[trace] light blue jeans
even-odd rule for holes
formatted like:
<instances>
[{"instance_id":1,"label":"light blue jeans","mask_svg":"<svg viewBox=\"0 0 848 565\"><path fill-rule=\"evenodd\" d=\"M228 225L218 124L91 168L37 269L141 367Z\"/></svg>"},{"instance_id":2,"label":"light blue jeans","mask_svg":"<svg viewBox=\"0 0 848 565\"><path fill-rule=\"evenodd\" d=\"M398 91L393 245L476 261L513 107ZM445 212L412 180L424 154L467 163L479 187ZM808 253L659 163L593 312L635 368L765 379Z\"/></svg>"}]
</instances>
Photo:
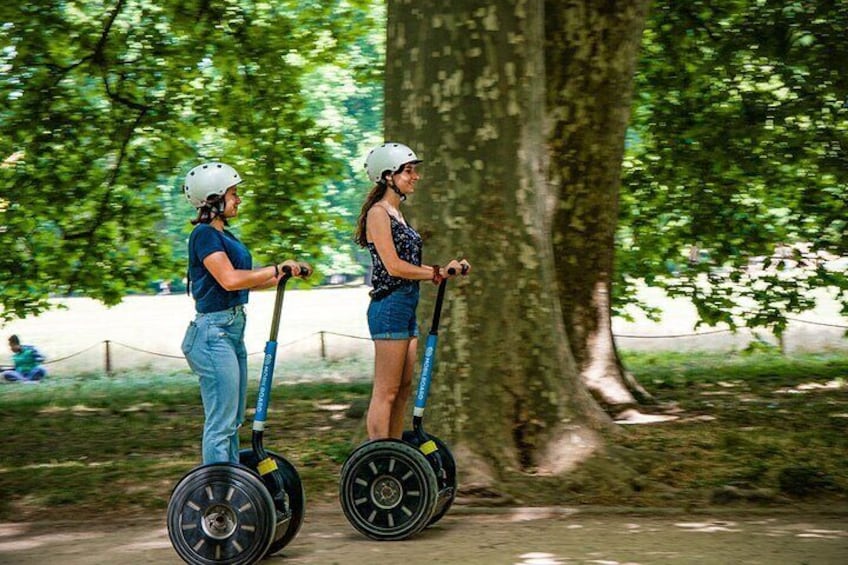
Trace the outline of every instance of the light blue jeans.
<instances>
[{"instance_id":1,"label":"light blue jeans","mask_svg":"<svg viewBox=\"0 0 848 565\"><path fill-rule=\"evenodd\" d=\"M42 380L47 374L46 370L42 367L34 367L31 371L26 372L22 372L15 370L9 370L3 371L2 375L5 380L12 382L36 382Z\"/></svg>"},{"instance_id":2,"label":"light blue jeans","mask_svg":"<svg viewBox=\"0 0 848 565\"><path fill-rule=\"evenodd\" d=\"M239 446L238 429L245 419L247 384L247 356L244 340L246 318L243 305L225 310L204 314L198 313L187 329L182 345L182 350L192 370L198 375L205 418L202 442L202 456L204 464L220 462L239 463Z\"/></svg>"}]
</instances>

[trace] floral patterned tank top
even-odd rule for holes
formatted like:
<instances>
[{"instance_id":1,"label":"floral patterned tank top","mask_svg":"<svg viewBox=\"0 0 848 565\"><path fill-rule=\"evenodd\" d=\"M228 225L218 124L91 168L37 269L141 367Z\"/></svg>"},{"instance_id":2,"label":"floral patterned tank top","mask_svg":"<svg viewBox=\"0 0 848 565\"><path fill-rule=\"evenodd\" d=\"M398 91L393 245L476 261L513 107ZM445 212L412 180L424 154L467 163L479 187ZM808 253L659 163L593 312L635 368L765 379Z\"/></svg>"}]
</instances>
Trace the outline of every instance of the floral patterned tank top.
<instances>
[{"instance_id":1,"label":"floral patterned tank top","mask_svg":"<svg viewBox=\"0 0 848 565\"><path fill-rule=\"evenodd\" d=\"M400 259L417 266L421 266L422 248L423 242L421 236L410 226L400 221L389 213L392 237L396 251ZM373 288L370 292L371 299L378 300L384 298L397 289L405 285L417 285L418 281L391 276L381 260L373 242L368 242L367 246L371 256L373 268L372 277L372 284Z\"/></svg>"}]
</instances>

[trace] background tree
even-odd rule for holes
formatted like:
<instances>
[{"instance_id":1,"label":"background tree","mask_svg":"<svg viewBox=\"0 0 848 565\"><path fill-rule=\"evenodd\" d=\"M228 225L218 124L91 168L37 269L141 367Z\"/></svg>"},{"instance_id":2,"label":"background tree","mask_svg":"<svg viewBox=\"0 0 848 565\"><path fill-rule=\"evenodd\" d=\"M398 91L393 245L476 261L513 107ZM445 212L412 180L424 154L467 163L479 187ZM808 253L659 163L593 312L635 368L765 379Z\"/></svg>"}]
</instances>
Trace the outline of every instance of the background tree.
<instances>
[{"instance_id":1,"label":"background tree","mask_svg":"<svg viewBox=\"0 0 848 565\"><path fill-rule=\"evenodd\" d=\"M619 136L628 116L620 95L629 91L629 84L614 83L603 71L580 68L581 56L599 58L617 51L617 43L638 40L615 27L627 14L609 22L609 30L593 43L585 30L579 41L597 48L593 50L548 48L549 99L554 120L564 115L565 124L554 125L551 156L554 183L562 184L555 241L563 313L583 380L612 415L635 414L630 408L652 398L621 365L612 334L610 315L626 315L628 305L640 305L635 292L644 283L693 300L701 323L768 328L781 335L791 314L814 307L817 287L834 288L846 305L844 269L836 271L827 260L845 254L847 91L841 66L845 59L846 13L834 2L655 2L642 42L624 172L623 207L615 218L619 187L619 155L603 155L594 140L605 135ZM555 3L547 7L548 37L570 38L561 18L598 18L580 7ZM580 104L594 114L583 128L575 120L571 104ZM610 263L608 241L616 229L616 269ZM583 90L593 90L594 98L580 99ZM616 66L633 64L619 56Z\"/></svg>"},{"instance_id":2,"label":"background tree","mask_svg":"<svg viewBox=\"0 0 848 565\"><path fill-rule=\"evenodd\" d=\"M466 255L477 268L470 279L451 288L439 354L439 371L434 384L438 431L447 435L465 460L463 468L502 479L530 469L543 473L560 473L601 448L608 420L581 382L563 320L554 261L554 212L561 191L550 179L547 146L551 122L545 105L549 90L545 49L591 48L621 8L620 2L597 10L588 2L578 3L584 14L597 14L597 18L567 17L560 21L566 41L547 37L545 23L549 16L544 2L430 2L425 10L413 1L389 2L386 85L386 137L410 143L425 160L423 183L408 214L425 235L426 262ZM615 84L628 84L633 65L612 66L609 53L604 57L586 58L582 70L604 74ZM619 135L599 136L596 143L603 155L620 155L624 130ZM645 14L634 8L619 29L636 38ZM592 115L579 108L575 123L587 123ZM636 50L638 43L625 41L621 49ZM615 62L630 61L634 55L622 54ZM594 95L586 90L581 99Z\"/></svg>"},{"instance_id":3,"label":"background tree","mask_svg":"<svg viewBox=\"0 0 848 565\"><path fill-rule=\"evenodd\" d=\"M326 179L324 199L327 213L332 221L332 231L322 244L323 270L327 273L358 275L364 272L363 266L370 263L370 257L352 240L363 196L370 188L363 169L364 157L369 149L382 141L383 105L383 79L385 59L385 38L386 16L385 3L381 0L372 0L363 11L349 15L363 31L346 52L338 54L333 62L319 66L303 78L304 90L309 93L306 111L328 135L324 140L334 157L343 164L338 174Z\"/></svg>"},{"instance_id":4,"label":"background tree","mask_svg":"<svg viewBox=\"0 0 848 565\"><path fill-rule=\"evenodd\" d=\"M614 274L615 235L618 225L620 178L625 136L630 117L634 75L649 0L614 3L574 3L546 2L545 8L547 107L550 122L548 140L551 184L558 190L554 209L553 238L560 307L581 379L604 408L616 416L637 404L636 392L643 401L649 396L624 370L617 354L612 333L612 285Z\"/></svg>"},{"instance_id":5,"label":"background tree","mask_svg":"<svg viewBox=\"0 0 848 565\"><path fill-rule=\"evenodd\" d=\"M618 272L616 304L625 305L637 279L665 288L672 296L687 296L696 306L702 323L769 328L779 335L786 328L787 316L813 307L816 287L835 288L846 310L846 278L827 261L846 254L848 189L848 81L843 68L848 56L848 12L842 2L761 1L756 3L724 0L716 2L657 2L643 40L644 54L639 64L631 142L625 162L624 190L617 250Z\"/></svg>"},{"instance_id":6,"label":"background tree","mask_svg":"<svg viewBox=\"0 0 848 565\"><path fill-rule=\"evenodd\" d=\"M157 278L169 278L182 271L172 251L183 244L185 220L191 215L180 194L180 176L200 160L217 158L229 161L246 176L243 236L262 262L283 253L317 257L330 225L321 190L326 178L338 172L344 162L332 154L325 141L327 134L307 114L302 78L320 65L332 63L370 28L365 18L355 16L372 3L342 1L304 4L297 2L247 4L233 0L180 2L121 0L105 10L100 2L44 2L1 7L0 96L0 144L2 191L0 198L0 268L2 320L45 310L50 293L81 293L114 305L129 291L142 289Z\"/></svg>"}]
</instances>

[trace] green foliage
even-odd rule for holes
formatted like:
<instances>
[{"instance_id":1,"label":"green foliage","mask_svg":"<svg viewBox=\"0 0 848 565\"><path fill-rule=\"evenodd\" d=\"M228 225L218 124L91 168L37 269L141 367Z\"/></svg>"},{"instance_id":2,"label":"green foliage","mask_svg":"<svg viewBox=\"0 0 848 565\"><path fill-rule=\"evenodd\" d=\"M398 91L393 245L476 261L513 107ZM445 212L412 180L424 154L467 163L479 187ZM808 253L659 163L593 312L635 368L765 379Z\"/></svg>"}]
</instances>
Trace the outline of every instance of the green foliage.
<instances>
[{"instance_id":1,"label":"green foliage","mask_svg":"<svg viewBox=\"0 0 848 565\"><path fill-rule=\"evenodd\" d=\"M259 262L282 257L318 258L331 230L331 212L322 204L327 178L338 176L345 165L328 142L329 132L310 116L304 77L327 65L346 66L352 46L375 29L368 17L375 2L360 1L247 3L234 0L171 2L122 0L105 9L100 1L13 3L0 8L0 181L4 187L0 196L0 274L0 320L43 311L51 294L81 293L114 305L129 291L145 289L153 279L181 277L185 233L192 213L181 194L182 175L201 160L220 159L232 164L247 178L241 232Z\"/></svg>"},{"instance_id":2,"label":"green foliage","mask_svg":"<svg viewBox=\"0 0 848 565\"><path fill-rule=\"evenodd\" d=\"M782 469L778 476L778 482L781 491L787 494L802 497L807 497L815 494L819 494L837 490L838 486L835 480L817 468L806 465L793 465Z\"/></svg>"},{"instance_id":3,"label":"green foliage","mask_svg":"<svg viewBox=\"0 0 848 565\"><path fill-rule=\"evenodd\" d=\"M625 280L640 278L693 300L704 323L772 327L778 334L785 328L787 314L812 308L808 290L820 286L835 286L846 299L845 273L822 269L822 259L848 253L848 81L843 69L848 56L848 14L842 2L696 1L656 3L643 40L643 53L638 70L634 112L624 171L618 257L619 297L628 296ZM750 259L765 255L762 264L749 269Z\"/></svg>"}]
</instances>

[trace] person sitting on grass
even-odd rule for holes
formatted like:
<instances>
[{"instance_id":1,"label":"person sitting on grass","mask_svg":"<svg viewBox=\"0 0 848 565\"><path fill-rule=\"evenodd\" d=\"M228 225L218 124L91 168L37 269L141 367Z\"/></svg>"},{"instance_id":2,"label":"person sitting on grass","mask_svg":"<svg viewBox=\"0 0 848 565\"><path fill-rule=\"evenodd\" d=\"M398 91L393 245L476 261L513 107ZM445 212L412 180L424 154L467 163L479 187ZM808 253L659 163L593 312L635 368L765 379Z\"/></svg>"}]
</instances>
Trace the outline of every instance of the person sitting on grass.
<instances>
[{"instance_id":1,"label":"person sitting on grass","mask_svg":"<svg viewBox=\"0 0 848 565\"><path fill-rule=\"evenodd\" d=\"M14 365L14 369L4 370L2 374L4 379L11 382L36 382L42 380L47 374L47 370L40 364L44 361L44 357L37 348L31 345L21 345L20 341L17 335L13 335L8 339L10 348L13 353L12 358Z\"/></svg>"}]
</instances>

